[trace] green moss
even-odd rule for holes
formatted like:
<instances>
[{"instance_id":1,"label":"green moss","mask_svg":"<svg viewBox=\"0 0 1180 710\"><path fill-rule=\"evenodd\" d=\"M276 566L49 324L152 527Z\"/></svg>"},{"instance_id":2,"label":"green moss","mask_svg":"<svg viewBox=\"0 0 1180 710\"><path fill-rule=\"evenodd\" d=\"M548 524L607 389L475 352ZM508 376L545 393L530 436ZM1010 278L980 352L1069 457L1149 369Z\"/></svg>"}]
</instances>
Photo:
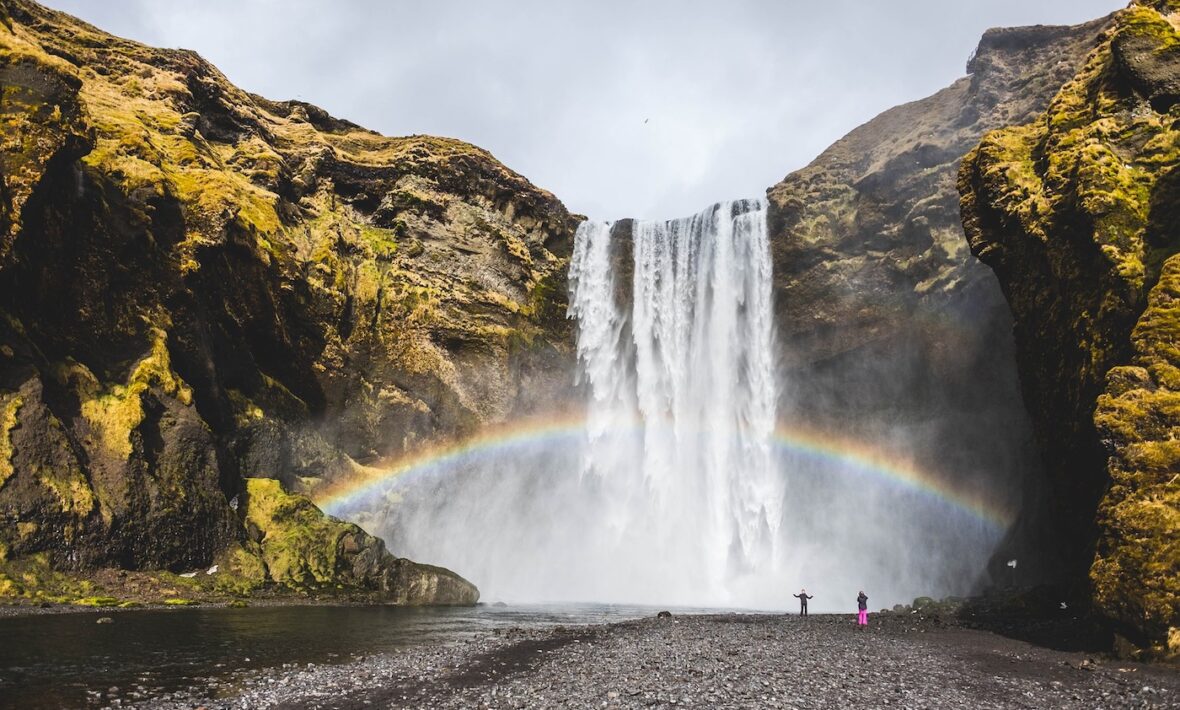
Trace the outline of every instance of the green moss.
<instances>
[{"instance_id":1,"label":"green moss","mask_svg":"<svg viewBox=\"0 0 1180 710\"><path fill-rule=\"evenodd\" d=\"M147 190L154 195L173 194L185 205L193 238L199 241L219 239L226 215L254 234L262 248L270 247L265 236L277 232L281 226L276 209L278 197L255 182L276 179L282 158L253 135L232 146L213 146L198 135L182 129L184 114L175 98L186 98L188 91L180 76L156 69L121 85L96 75L84 82L80 94L95 130L96 146L83 160L88 166L119 179L125 191ZM191 261L188 268L197 268L196 261Z\"/></svg>"},{"instance_id":2,"label":"green moss","mask_svg":"<svg viewBox=\"0 0 1180 710\"><path fill-rule=\"evenodd\" d=\"M1120 19L1120 24L1122 31L1135 36L1151 40L1155 45L1155 53L1165 53L1180 46L1180 39L1175 26L1158 11L1146 6L1140 5L1130 7L1125 11ZM1158 3L1162 5L1171 7L1160 7L1173 12L1180 12L1174 3Z\"/></svg>"},{"instance_id":3,"label":"green moss","mask_svg":"<svg viewBox=\"0 0 1180 710\"><path fill-rule=\"evenodd\" d=\"M73 576L53 570L46 553L38 553L13 559L0 559L0 599L56 603L71 603L78 599L94 596L94 585L86 580L81 580Z\"/></svg>"},{"instance_id":4,"label":"green moss","mask_svg":"<svg viewBox=\"0 0 1180 710\"><path fill-rule=\"evenodd\" d=\"M178 597L163 599L163 604L170 606L190 606L198 604L200 603L198 601L190 599Z\"/></svg>"},{"instance_id":5,"label":"green moss","mask_svg":"<svg viewBox=\"0 0 1180 710\"><path fill-rule=\"evenodd\" d=\"M1171 118L1154 112L1135 111L1125 103L1125 89L1112 64L1110 42L1121 33L1143 31L1144 27L1166 28L1165 35L1173 42L1176 30L1154 10L1136 6L1121 14L1115 31L1090 57L1082 70L1053 99L1045 117L1024 126L1007 128L988 134L967 162L979 167L985 183L996 187L990 201L1018 220L1025 233L1044 240L1055 229L1057 215L1063 210L1077 210L1092 219L1096 243L1119 277L1134 291L1143 289L1147 283L1143 238L1156 180L1180 162L1180 132Z\"/></svg>"},{"instance_id":6,"label":"green moss","mask_svg":"<svg viewBox=\"0 0 1180 710\"><path fill-rule=\"evenodd\" d=\"M398 247L397 240L397 230L380 228L360 222L358 226L362 240L373 252L377 258L386 259L391 258L396 252Z\"/></svg>"},{"instance_id":7,"label":"green moss","mask_svg":"<svg viewBox=\"0 0 1180 710\"><path fill-rule=\"evenodd\" d=\"M344 535L358 530L353 526L325 516L307 497L286 493L276 479L248 479L246 495L246 522L262 531L261 550L269 578L275 582L294 588L336 583L338 577L337 568L339 542Z\"/></svg>"},{"instance_id":8,"label":"green moss","mask_svg":"<svg viewBox=\"0 0 1180 710\"><path fill-rule=\"evenodd\" d=\"M235 544L219 557L219 570L214 581L214 589L221 593L242 596L246 596L267 583L269 579L266 567L262 560L261 548L253 543Z\"/></svg>"},{"instance_id":9,"label":"green moss","mask_svg":"<svg viewBox=\"0 0 1180 710\"><path fill-rule=\"evenodd\" d=\"M355 280L353 290L356 300L361 304L367 304L374 303L377 299L382 285L383 275L376 265L370 261L363 261L355 268Z\"/></svg>"},{"instance_id":10,"label":"green moss","mask_svg":"<svg viewBox=\"0 0 1180 710\"><path fill-rule=\"evenodd\" d=\"M1108 467L1112 483L1101 504L1099 519L1103 534L1090 575L1096 601L1114 617L1135 620L1157 644L1159 653L1175 653L1177 649L1167 649L1165 640L1180 623L1180 571L1175 564L1180 558L1180 514L1180 442L1174 435L1180 428L1180 391L1169 380L1157 378L1157 373L1170 377L1180 364L1180 254L1167 260L1131 337L1135 348L1135 365L1110 371L1106 392L1098 399L1093 421L1102 438L1114 447Z\"/></svg>"},{"instance_id":11,"label":"green moss","mask_svg":"<svg viewBox=\"0 0 1180 710\"><path fill-rule=\"evenodd\" d=\"M386 207L396 212L411 211L441 219L446 210L446 205L436 200L436 197L432 194L414 187L406 187L389 193L385 199Z\"/></svg>"},{"instance_id":12,"label":"green moss","mask_svg":"<svg viewBox=\"0 0 1180 710\"><path fill-rule=\"evenodd\" d=\"M306 241L300 250L314 262L327 268L314 276L324 275L323 285L337 291L346 292L353 283L371 284L370 276L380 270L371 262L391 262L398 250L396 231L373 226L349 207L331 207L332 198L321 191L312 201L318 214L301 228ZM363 270L369 273L361 274L350 281L350 274Z\"/></svg>"},{"instance_id":13,"label":"green moss","mask_svg":"<svg viewBox=\"0 0 1180 710\"><path fill-rule=\"evenodd\" d=\"M1045 230L1042 221L1051 209L1043 181L1036 167L1035 148L1043 139L1043 128L1037 124L1003 129L986 134L979 145L967 159L982 166L983 177L990 184L1002 186L993 199L1009 214L1015 217L1030 235L1045 239Z\"/></svg>"},{"instance_id":14,"label":"green moss","mask_svg":"<svg viewBox=\"0 0 1180 710\"><path fill-rule=\"evenodd\" d=\"M239 428L245 428L265 418L265 412L261 408L238 389L229 389L225 392L234 410L235 421Z\"/></svg>"},{"instance_id":15,"label":"green moss","mask_svg":"<svg viewBox=\"0 0 1180 710\"><path fill-rule=\"evenodd\" d=\"M121 603L117 598L106 596L91 596L74 599L73 604L81 606L100 607L108 607L117 606Z\"/></svg>"},{"instance_id":16,"label":"green moss","mask_svg":"<svg viewBox=\"0 0 1180 710\"><path fill-rule=\"evenodd\" d=\"M135 365L124 385L115 385L101 394L82 402L81 409L83 416L98 435L98 443L106 453L123 460L129 459L132 452L131 434L143 421L142 395L151 387L158 387L166 394L175 396L182 404L190 404L192 400L192 390L172 371L167 345L167 333L158 327L152 330L153 339L150 352Z\"/></svg>"},{"instance_id":17,"label":"green moss","mask_svg":"<svg viewBox=\"0 0 1180 710\"><path fill-rule=\"evenodd\" d=\"M4 152L4 211L20 206L12 189L40 185L45 162L68 140L72 151L90 150L81 161L86 185L100 185L91 196L113 208L96 218L120 221L112 229L135 240L121 244L157 267L117 316L120 343L134 327L132 309L156 326L144 357L117 378L65 361L57 374L80 406L57 433L82 447L80 463L31 470L52 492L51 505L86 519L86 525L71 523L82 558L105 544L95 507L112 523L115 511L135 517L136 501L128 498L129 475L155 477L144 494L168 508L175 497L197 494L179 469L197 465L203 441L182 447L184 462L154 466L141 446L146 407L156 395L191 403L191 393L168 362L168 338L193 336L191 319L173 336L165 314L185 289L200 288L205 279L186 279L209 254L255 259L244 272L262 278L257 295L268 296L296 321L308 313L317 324L329 323L349 305L380 327L355 329L355 342L339 343L331 331L306 365L319 372L359 357L382 372L365 376L378 388L403 378L435 382L444 400L451 401L459 380L440 333L515 338L517 322L496 311L471 315L466 307L483 308L472 282L455 283L454 273L496 276L506 260L485 246L500 241L511 261L550 260L525 231L563 211L554 199L495 162L487 152L456 140L420 136L388 138L329 119L310 109L295 111L243 93L194 55L144 47L31 5L11 37L0 38L0 63L33 62L40 73L28 86L0 86L0 152ZM254 497L275 505L251 515L268 519L264 544L245 542L231 552L232 564L200 581L232 593L246 593L276 578L292 586L341 585L333 540L353 529L297 502L266 493ZM279 417L273 424L283 430L307 417L307 406L278 383L261 389L246 383L232 398L239 429ZM172 510L162 519L130 520L118 527L138 539L151 536ZM470 235L451 221L461 206L483 220L480 234ZM482 242L442 264L439 254L470 236ZM23 528L11 526L0 535L17 553ZM409 251L427 255L418 269L401 271ZM531 214L523 229L508 216L519 203ZM119 255L99 246L91 265ZM508 299L504 307L527 318L526 306ZM4 401L0 399L0 448L4 443ZM183 597L194 582L173 580ZM294 332L292 347L306 351L304 338ZM443 418L470 417L466 405ZM375 199L388 195L387 210L376 209ZM60 90L62 97L47 101L42 92ZM259 373L250 370L241 382L257 382ZM328 175L343 177L338 190ZM14 222L3 212L3 230Z\"/></svg>"},{"instance_id":18,"label":"green moss","mask_svg":"<svg viewBox=\"0 0 1180 710\"><path fill-rule=\"evenodd\" d=\"M1154 90L1121 53L1174 52L1178 45L1176 24L1152 8L1176 9L1178 2L1140 2L1121 12L1076 76L1057 93L1044 115L1027 125L991 132L965 160L960 177L964 222L974 251L990 264L994 258L1019 327L1028 337L1069 331L1077 341L1052 345L1074 349L1077 364L1060 376L1066 381L1031 405L1055 416L1074 411L1090 411L1078 393L1104 386L1092 409L1097 436L1083 443L1101 444L1110 455L1104 462L1111 482L1099 508L1097 549L1090 574L1095 602L1102 611L1160 648L1180 621L1180 540L1174 531L1180 530L1180 441L1180 293L1180 241L1164 222L1173 198L1170 177L1180 170L1180 128L1175 107L1161 114L1145 92ZM1041 417L1045 431L1070 433L1070 427ZM1130 322L1136 322L1128 342L1120 342Z\"/></svg>"},{"instance_id":19,"label":"green moss","mask_svg":"<svg viewBox=\"0 0 1180 710\"><path fill-rule=\"evenodd\" d=\"M63 469L39 468L34 471L34 475L40 483L54 493L59 502L61 511L65 513L69 513L78 518L84 518L94 509L96 501L92 487L80 470L72 463Z\"/></svg>"},{"instance_id":20,"label":"green moss","mask_svg":"<svg viewBox=\"0 0 1180 710\"><path fill-rule=\"evenodd\" d=\"M278 182L283 165L283 158L258 136L251 136L234 145L223 147L228 154L225 158L225 164L240 169L255 184L272 185Z\"/></svg>"},{"instance_id":21,"label":"green moss","mask_svg":"<svg viewBox=\"0 0 1180 710\"><path fill-rule=\"evenodd\" d=\"M264 235L276 232L281 226L276 210L277 196L253 184L246 176L214 167L177 170L168 174L169 181L176 195L192 209L198 217L214 225L219 223L221 214L228 210L234 215L239 224L258 235Z\"/></svg>"},{"instance_id":22,"label":"green moss","mask_svg":"<svg viewBox=\"0 0 1180 710\"><path fill-rule=\"evenodd\" d=\"M530 289L528 314L542 323L565 319L566 296L558 286L559 280L558 272L554 271L536 280Z\"/></svg>"},{"instance_id":23,"label":"green moss","mask_svg":"<svg viewBox=\"0 0 1180 710\"><path fill-rule=\"evenodd\" d=\"M76 75L76 69L67 62L46 52L18 25L12 32L0 32L0 66L22 66L28 69L29 86L20 81L7 82L0 89L0 153L3 157L4 187L3 198L0 202L0 221L10 238L20 231L23 205L41 180L51 160L70 140L85 140L85 129L78 120L69 90L55 91L54 84L69 86ZM71 103L68 119L63 116L58 100ZM43 93L48 88L50 95Z\"/></svg>"},{"instance_id":24,"label":"green moss","mask_svg":"<svg viewBox=\"0 0 1180 710\"><path fill-rule=\"evenodd\" d=\"M0 443L0 490L14 473L12 458L14 454L11 435L13 429L17 426L19 412L23 402L19 394L12 394L0 401Z\"/></svg>"}]
</instances>

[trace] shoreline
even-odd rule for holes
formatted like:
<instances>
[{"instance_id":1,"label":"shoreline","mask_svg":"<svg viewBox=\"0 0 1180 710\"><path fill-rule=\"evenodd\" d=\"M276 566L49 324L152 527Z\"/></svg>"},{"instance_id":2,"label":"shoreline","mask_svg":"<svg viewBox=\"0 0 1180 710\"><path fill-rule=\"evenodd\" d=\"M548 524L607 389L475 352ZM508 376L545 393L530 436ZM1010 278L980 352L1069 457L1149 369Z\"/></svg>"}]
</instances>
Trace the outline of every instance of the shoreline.
<instances>
[{"instance_id":1,"label":"shoreline","mask_svg":"<svg viewBox=\"0 0 1180 710\"><path fill-rule=\"evenodd\" d=\"M172 604L151 602L137 603L133 606L107 605L92 605L65 603L51 603L44 605L34 603L24 604L0 604L0 619L88 613L131 613L143 611L178 610L196 610L250 608L319 606L342 607L370 607L387 606L399 608L451 608L443 605L435 607L410 607L364 600L324 599L244 598L241 605L234 605L233 600L213 601L199 601L183 604Z\"/></svg>"},{"instance_id":2,"label":"shoreline","mask_svg":"<svg viewBox=\"0 0 1180 710\"><path fill-rule=\"evenodd\" d=\"M249 676L212 694L175 693L143 703L142 707L173 709L201 706L211 710L270 707L349 710L372 707L503 708L530 707L809 707L846 706L959 707L1162 708L1180 705L1180 668L1173 664L1147 664L1037 646L988 631L885 614L871 615L868 629L858 630L852 614L772 615L735 613L648 618L610 623L498 630L480 637L357 658L344 663L273 668Z\"/></svg>"}]
</instances>

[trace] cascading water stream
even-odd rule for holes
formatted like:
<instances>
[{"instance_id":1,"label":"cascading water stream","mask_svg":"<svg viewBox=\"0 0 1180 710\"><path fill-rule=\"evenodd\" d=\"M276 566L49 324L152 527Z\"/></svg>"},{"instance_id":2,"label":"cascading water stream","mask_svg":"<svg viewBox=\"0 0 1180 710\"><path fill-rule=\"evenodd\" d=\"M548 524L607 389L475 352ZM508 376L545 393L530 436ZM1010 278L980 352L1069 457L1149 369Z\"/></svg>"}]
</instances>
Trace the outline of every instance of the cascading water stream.
<instances>
[{"instance_id":1,"label":"cascading water stream","mask_svg":"<svg viewBox=\"0 0 1180 710\"><path fill-rule=\"evenodd\" d=\"M589 433L583 475L591 477L604 502L606 544L618 548L618 559L631 562L627 577L633 596L682 599L691 590L689 601L731 602L743 576L765 577L774 565L783 489L771 452L776 396L774 369L771 269L764 202L752 200L721 203L691 217L665 222L630 222L632 254L620 254L609 223L589 221L579 226L570 271L570 314L578 320L579 374L587 384ZM631 284L619 283L620 259L632 261Z\"/></svg>"},{"instance_id":2,"label":"cascading water stream","mask_svg":"<svg viewBox=\"0 0 1180 710\"><path fill-rule=\"evenodd\" d=\"M383 536L397 555L444 565L475 581L488 601L586 601L712 607L785 608L801 585L816 595L815 610L848 610L862 588L878 603L968 591L1004 529L997 516L983 514L902 456L862 447L854 440L828 440L776 423L776 403L790 401L797 421L809 403L779 398L776 358L792 344L775 339L766 202L747 200L717 204L692 217L663 222L585 221L577 231L570 269L569 315L577 324L577 372L584 409L425 453L418 463L390 473L329 508ZM881 422L898 453L908 450L917 422Z\"/></svg>"}]
</instances>

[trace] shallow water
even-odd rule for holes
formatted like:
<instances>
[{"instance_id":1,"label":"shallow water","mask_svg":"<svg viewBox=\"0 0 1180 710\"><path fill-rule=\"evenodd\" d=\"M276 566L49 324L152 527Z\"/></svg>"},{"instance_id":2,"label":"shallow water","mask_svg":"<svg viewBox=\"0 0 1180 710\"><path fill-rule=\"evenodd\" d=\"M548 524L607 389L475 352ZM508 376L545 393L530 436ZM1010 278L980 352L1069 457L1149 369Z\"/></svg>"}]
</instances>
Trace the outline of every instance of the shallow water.
<instances>
[{"instance_id":1,"label":"shallow water","mask_svg":"<svg viewBox=\"0 0 1180 710\"><path fill-rule=\"evenodd\" d=\"M222 688L250 672L285 664L332 663L420 644L447 642L487 633L497 628L549 626L611 622L653 615L657 609L637 606L560 604L499 607L425 608L306 606L89 612L0 618L0 707L37 709L107 705L111 697L138 702L180 689L208 689L215 681ZM96 624L101 616L110 616L114 623Z\"/></svg>"}]
</instances>

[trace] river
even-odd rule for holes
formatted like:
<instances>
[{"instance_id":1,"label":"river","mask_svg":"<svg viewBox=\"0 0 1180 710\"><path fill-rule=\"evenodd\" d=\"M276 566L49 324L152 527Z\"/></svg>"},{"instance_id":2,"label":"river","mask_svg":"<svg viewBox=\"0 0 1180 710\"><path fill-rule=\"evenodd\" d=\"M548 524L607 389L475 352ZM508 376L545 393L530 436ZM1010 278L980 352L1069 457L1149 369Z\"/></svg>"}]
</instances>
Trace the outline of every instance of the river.
<instances>
[{"instance_id":1,"label":"river","mask_svg":"<svg viewBox=\"0 0 1180 710\"><path fill-rule=\"evenodd\" d=\"M235 681L264 669L290 664L337 663L377 653L395 652L413 645L451 642L504 629L611 622L654 615L657 609L633 606L581 604L539 605L503 607L407 608L379 606L291 606L78 612L0 618L0 707L30 709L105 706L113 696L137 704L176 690L212 690L212 695L233 693ZM112 623L96 623L103 616L112 618Z\"/></svg>"}]
</instances>

